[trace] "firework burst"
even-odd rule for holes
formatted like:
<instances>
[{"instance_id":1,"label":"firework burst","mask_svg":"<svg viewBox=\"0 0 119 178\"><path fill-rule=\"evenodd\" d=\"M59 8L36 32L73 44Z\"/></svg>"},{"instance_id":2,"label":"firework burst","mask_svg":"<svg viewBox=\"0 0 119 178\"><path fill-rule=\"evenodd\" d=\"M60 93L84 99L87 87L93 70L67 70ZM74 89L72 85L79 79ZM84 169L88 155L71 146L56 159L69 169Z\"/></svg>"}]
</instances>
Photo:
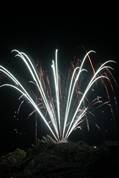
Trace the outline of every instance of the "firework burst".
<instances>
[{"instance_id":1,"label":"firework burst","mask_svg":"<svg viewBox=\"0 0 119 178\"><path fill-rule=\"evenodd\" d=\"M44 76L44 73L41 67L39 73L35 68L29 57L24 53L17 50L13 50L16 54L15 56L19 58L23 61L29 72L33 80L29 82L34 84L39 93L39 97L37 101L34 97L12 73L4 67L0 65L0 72L9 78L14 84L8 83L2 84L1 87L10 87L18 91L21 95L19 99L25 98L34 108L33 112L31 112L29 116L36 112L37 112L40 117L43 121L49 130L53 138L57 142L66 142L69 137L75 129L80 128L80 125L86 118L88 130L89 126L87 117L87 113L94 114L90 110L90 108L96 106L97 108L107 104L109 105L111 109L109 92L108 89L108 85L106 85L105 79L108 81L113 91L110 77L112 74L111 72L112 68L109 64L115 62L112 60L107 61L100 65L100 67L96 70L95 70L89 55L96 52L92 50L86 53L80 65L81 66L73 66L73 69L68 86L68 88L65 93L65 96L63 96L64 91L66 87L62 86L62 80L59 73L58 62L58 51L56 48L55 55L55 60L52 60L51 68L52 72L52 76L53 82L49 82L51 81L48 76ZM98 79L105 88L105 90L107 95L108 101L104 102L101 99L101 97L97 96L90 100L89 102L88 95L93 87L97 83ZM89 78L89 80L85 87L82 90L80 86L80 81L83 74L89 72L84 68L87 59L88 60L93 74L93 76ZM23 103L22 100L18 110L20 110L20 108Z\"/></svg>"}]
</instances>

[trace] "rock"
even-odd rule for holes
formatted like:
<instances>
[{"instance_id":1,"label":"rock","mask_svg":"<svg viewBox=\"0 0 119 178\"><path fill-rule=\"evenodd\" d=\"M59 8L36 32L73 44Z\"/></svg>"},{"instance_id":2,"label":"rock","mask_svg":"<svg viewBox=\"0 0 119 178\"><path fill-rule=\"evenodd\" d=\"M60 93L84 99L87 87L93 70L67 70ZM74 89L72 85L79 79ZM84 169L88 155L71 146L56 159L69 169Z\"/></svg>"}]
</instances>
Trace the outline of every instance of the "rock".
<instances>
[{"instance_id":1,"label":"rock","mask_svg":"<svg viewBox=\"0 0 119 178\"><path fill-rule=\"evenodd\" d=\"M11 152L6 155L2 156L0 159L0 176L1 178L4 174L4 178L6 174L6 178L9 174L10 176L12 171L20 162L21 164L21 161L25 158L26 154L27 153L23 150L18 148L13 152Z\"/></svg>"},{"instance_id":2,"label":"rock","mask_svg":"<svg viewBox=\"0 0 119 178\"><path fill-rule=\"evenodd\" d=\"M15 152L10 153L0 159L1 160L0 165L2 165L1 163L5 162L6 167L4 165L3 168L6 168L6 173L4 170L1 174L7 177L20 178L72 178L76 177L80 178L91 178L106 177L111 178L111 173L108 171L112 170L111 167L110 154L107 147L103 146L90 146L86 144L81 142L77 143L60 143L60 144L40 142L37 146L35 146L31 149L28 150L27 153L25 151L17 149ZM8 166L9 164L13 166ZM103 177L102 175L103 172Z\"/></svg>"}]
</instances>

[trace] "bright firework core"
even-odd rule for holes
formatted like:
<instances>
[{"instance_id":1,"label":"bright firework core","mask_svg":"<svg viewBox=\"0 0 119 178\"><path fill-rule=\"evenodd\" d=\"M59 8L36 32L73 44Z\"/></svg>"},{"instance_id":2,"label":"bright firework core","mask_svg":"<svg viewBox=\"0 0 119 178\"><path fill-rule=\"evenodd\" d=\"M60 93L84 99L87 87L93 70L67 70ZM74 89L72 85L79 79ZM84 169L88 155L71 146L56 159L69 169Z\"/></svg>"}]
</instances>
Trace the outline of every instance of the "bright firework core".
<instances>
[{"instance_id":1,"label":"bright firework core","mask_svg":"<svg viewBox=\"0 0 119 178\"><path fill-rule=\"evenodd\" d=\"M10 87L16 90L21 94L20 99L26 98L27 101L33 106L34 110L32 113L37 112L39 116L43 121L49 130L51 134L53 139L57 142L66 142L73 131L79 128L82 121L87 120L87 125L89 129L87 117L87 113L89 113L91 107L108 104L110 104L110 99L108 89L105 80L106 79L113 89L111 82L110 75L112 79L111 69L113 68L108 65L115 62L111 60L104 62L96 71L94 68L92 62L90 58L90 53L96 53L92 50L86 53L80 65L81 66L74 66L70 79L67 92L65 93L66 99L62 102L62 90L58 65L58 51L56 48L55 55L55 60L52 60L51 68L52 72L53 83L51 84L55 87L49 87L54 91L48 91L50 90L45 88L49 85L51 85L49 80L47 76L47 86L44 81L42 77L43 73L42 69L39 74L35 68L29 57L24 53L17 50L13 50L16 54L15 56L21 59L24 63L29 71L32 78L32 82L38 90L40 98L39 104L34 98L16 77L8 70L4 67L0 65L0 71L10 79L12 80L13 84L7 83L1 85L1 87L6 86ZM108 100L104 103L102 102L101 97L97 96L91 101L88 100L88 95L90 91L94 85L99 80L100 80L105 89ZM80 88L80 83L79 83L81 79L82 73L88 72L84 67L87 59L90 65L93 75L89 80L87 85L83 91Z\"/></svg>"}]
</instances>

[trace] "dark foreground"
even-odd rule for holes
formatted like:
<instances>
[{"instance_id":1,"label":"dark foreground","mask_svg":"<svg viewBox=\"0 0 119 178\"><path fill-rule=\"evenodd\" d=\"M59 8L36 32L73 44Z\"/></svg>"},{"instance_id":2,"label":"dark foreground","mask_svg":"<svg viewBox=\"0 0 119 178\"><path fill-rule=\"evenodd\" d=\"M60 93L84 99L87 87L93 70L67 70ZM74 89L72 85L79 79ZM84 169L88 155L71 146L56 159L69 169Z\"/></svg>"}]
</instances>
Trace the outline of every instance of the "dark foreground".
<instances>
[{"instance_id":1,"label":"dark foreground","mask_svg":"<svg viewBox=\"0 0 119 178\"><path fill-rule=\"evenodd\" d=\"M61 143L63 144L43 143L42 142L35 146L26 152L25 150L17 149L13 152L1 157L0 160L0 178L76 178L74 177L83 178L115 178L119 177L119 147L113 146L108 146L102 145L97 147L95 146L89 146L83 143Z\"/></svg>"}]
</instances>

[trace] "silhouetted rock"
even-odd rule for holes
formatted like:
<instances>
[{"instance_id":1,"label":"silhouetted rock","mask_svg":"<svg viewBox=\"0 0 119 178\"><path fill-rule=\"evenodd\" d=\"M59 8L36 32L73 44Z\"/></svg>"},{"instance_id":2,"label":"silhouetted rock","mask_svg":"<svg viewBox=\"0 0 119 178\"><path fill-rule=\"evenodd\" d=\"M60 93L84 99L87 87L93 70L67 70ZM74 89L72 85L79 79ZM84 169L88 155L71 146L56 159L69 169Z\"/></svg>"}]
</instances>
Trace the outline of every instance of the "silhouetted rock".
<instances>
[{"instance_id":1,"label":"silhouetted rock","mask_svg":"<svg viewBox=\"0 0 119 178\"><path fill-rule=\"evenodd\" d=\"M27 153L24 151L19 149L15 150L15 152L10 153L0 159L0 177L2 177L24 178L72 178L76 177L80 178L96 178L100 177L101 178L106 177L110 178L114 176L115 175L117 175L118 171L115 174L113 171L113 166L110 158L112 158L109 150L108 150L106 146L89 146L82 142L76 143L62 143L58 144L52 143L44 143L40 142L37 146L35 146L31 149L28 150ZM116 164L118 165L119 160Z\"/></svg>"}]
</instances>

